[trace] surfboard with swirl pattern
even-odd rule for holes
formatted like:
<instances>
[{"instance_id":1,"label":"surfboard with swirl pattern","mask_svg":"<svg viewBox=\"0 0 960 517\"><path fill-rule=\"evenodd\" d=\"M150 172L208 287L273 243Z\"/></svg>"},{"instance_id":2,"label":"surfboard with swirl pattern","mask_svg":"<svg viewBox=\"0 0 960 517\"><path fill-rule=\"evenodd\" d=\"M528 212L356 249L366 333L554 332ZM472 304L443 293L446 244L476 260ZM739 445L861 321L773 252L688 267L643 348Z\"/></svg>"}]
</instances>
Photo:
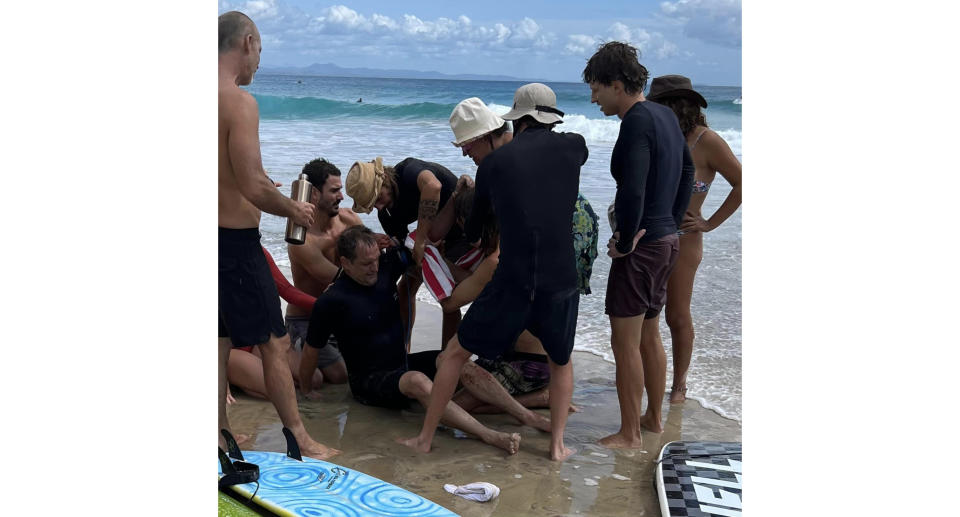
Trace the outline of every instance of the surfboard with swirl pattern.
<instances>
[{"instance_id":1,"label":"surfboard with swirl pattern","mask_svg":"<svg viewBox=\"0 0 960 517\"><path fill-rule=\"evenodd\" d=\"M306 457L302 462L290 458L282 453L255 451L243 451L245 461L260 465L259 489L256 483L234 485L228 488L242 498L253 496L252 502L278 515L291 517L314 516L358 517L363 516L390 517L460 517L449 510L423 497L366 474L334 464ZM218 473L223 474L218 464Z\"/></svg>"}]
</instances>

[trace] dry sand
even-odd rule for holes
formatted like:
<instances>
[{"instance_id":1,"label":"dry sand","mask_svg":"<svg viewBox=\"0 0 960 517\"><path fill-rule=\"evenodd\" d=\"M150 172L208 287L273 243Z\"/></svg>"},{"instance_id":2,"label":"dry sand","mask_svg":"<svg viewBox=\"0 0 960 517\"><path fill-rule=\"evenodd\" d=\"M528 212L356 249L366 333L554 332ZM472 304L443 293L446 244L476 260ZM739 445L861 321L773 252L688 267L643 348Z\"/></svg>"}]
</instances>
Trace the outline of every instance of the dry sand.
<instances>
[{"instance_id":1,"label":"dry sand","mask_svg":"<svg viewBox=\"0 0 960 517\"><path fill-rule=\"evenodd\" d=\"M691 400L679 405L664 404L665 430L662 434L645 433L643 450L615 451L596 445L597 440L619 429L619 412L612 365L591 354L574 351L575 389L572 401L582 409L569 417L564 442L578 451L563 463L548 460L549 434L521 425L506 415L481 415L477 418L492 429L522 434L520 452L512 457L473 438L457 438L449 428L438 431L431 454L419 454L394 442L394 438L414 436L419 430L424 412L414 403L416 410L399 412L361 405L352 399L347 385L323 385L323 401L301 400L300 407L306 427L316 440L344 451L334 462L369 474L419 494L465 517L586 515L609 516L660 515L653 479L655 456L666 442L677 440L741 441L741 424L722 417ZM236 402L227 409L234 432L252 436L242 449L284 452L285 446L279 419L271 403L239 394ZM440 310L419 302L412 351L440 348ZM442 489L444 483L465 484L476 481L490 482L501 488L500 497L488 503L476 503L449 494ZM537 410L548 417L549 410Z\"/></svg>"}]
</instances>

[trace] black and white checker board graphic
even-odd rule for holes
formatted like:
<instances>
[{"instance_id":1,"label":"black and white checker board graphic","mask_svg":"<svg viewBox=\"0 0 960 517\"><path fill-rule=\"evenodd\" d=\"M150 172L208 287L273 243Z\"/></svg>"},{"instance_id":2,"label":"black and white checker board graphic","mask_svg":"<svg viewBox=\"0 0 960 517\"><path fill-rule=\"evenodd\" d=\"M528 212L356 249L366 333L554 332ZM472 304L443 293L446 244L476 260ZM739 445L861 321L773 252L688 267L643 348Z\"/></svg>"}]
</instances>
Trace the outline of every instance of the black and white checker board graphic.
<instances>
[{"instance_id":1,"label":"black and white checker board graphic","mask_svg":"<svg viewBox=\"0 0 960 517\"><path fill-rule=\"evenodd\" d=\"M661 451L657 467L656 483L663 517L710 517L721 516L728 517L741 516L742 504L742 461L741 442L684 442L669 442Z\"/></svg>"}]
</instances>

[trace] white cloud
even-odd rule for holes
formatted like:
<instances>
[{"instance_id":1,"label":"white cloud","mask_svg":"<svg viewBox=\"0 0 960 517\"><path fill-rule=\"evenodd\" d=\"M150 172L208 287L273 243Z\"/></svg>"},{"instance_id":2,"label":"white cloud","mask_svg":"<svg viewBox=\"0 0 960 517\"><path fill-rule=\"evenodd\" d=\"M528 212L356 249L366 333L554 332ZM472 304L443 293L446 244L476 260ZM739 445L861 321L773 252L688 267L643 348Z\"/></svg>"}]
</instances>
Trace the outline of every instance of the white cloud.
<instances>
[{"instance_id":1,"label":"white cloud","mask_svg":"<svg viewBox=\"0 0 960 517\"><path fill-rule=\"evenodd\" d=\"M672 18L683 24L683 35L709 43L732 48L742 48L742 9L740 0L679 0L675 2L666 1L661 3L661 10L667 17Z\"/></svg>"},{"instance_id":2,"label":"white cloud","mask_svg":"<svg viewBox=\"0 0 960 517\"><path fill-rule=\"evenodd\" d=\"M650 32L642 28L633 29L620 22L615 22L608 29L606 35L597 35L591 36L580 34L569 35L564 51L569 54L580 55L589 55L596 51L599 44L609 41L622 41L630 44L637 48L640 53L641 63L644 58L651 57L658 59L666 59L681 55L679 47L672 42L667 40L660 32Z\"/></svg>"},{"instance_id":3,"label":"white cloud","mask_svg":"<svg viewBox=\"0 0 960 517\"><path fill-rule=\"evenodd\" d=\"M568 35L568 42L565 48L565 52L572 54L583 54L594 51L598 42L596 38L586 35L578 34Z\"/></svg>"}]
</instances>

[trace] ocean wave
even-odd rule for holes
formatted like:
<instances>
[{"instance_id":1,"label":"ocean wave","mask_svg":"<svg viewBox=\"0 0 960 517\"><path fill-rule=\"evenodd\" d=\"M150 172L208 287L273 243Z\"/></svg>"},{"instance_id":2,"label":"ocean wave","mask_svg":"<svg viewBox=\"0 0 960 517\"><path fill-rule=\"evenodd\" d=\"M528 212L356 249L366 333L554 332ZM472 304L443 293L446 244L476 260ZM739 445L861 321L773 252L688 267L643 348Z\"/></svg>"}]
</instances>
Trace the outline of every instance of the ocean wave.
<instances>
[{"instance_id":1,"label":"ocean wave","mask_svg":"<svg viewBox=\"0 0 960 517\"><path fill-rule=\"evenodd\" d=\"M362 117L381 117L395 119L410 119L425 118L429 119L448 118L456 105L427 102L393 105L350 102L314 97L293 97L253 94L259 105L261 119L295 119L337 117L341 116Z\"/></svg>"},{"instance_id":2,"label":"ocean wave","mask_svg":"<svg viewBox=\"0 0 960 517\"><path fill-rule=\"evenodd\" d=\"M738 105L742 105L742 99L740 96L732 101L732 103Z\"/></svg>"},{"instance_id":3,"label":"ocean wave","mask_svg":"<svg viewBox=\"0 0 960 517\"><path fill-rule=\"evenodd\" d=\"M602 119L590 119L583 115L579 114L567 114L563 117L564 123L556 128L559 131L578 133L584 137L588 144L595 143L612 143L616 142L619 132L620 123L619 119L614 118ZM489 104L489 108L496 113L501 116L509 111L510 107L497 104Z\"/></svg>"}]
</instances>

